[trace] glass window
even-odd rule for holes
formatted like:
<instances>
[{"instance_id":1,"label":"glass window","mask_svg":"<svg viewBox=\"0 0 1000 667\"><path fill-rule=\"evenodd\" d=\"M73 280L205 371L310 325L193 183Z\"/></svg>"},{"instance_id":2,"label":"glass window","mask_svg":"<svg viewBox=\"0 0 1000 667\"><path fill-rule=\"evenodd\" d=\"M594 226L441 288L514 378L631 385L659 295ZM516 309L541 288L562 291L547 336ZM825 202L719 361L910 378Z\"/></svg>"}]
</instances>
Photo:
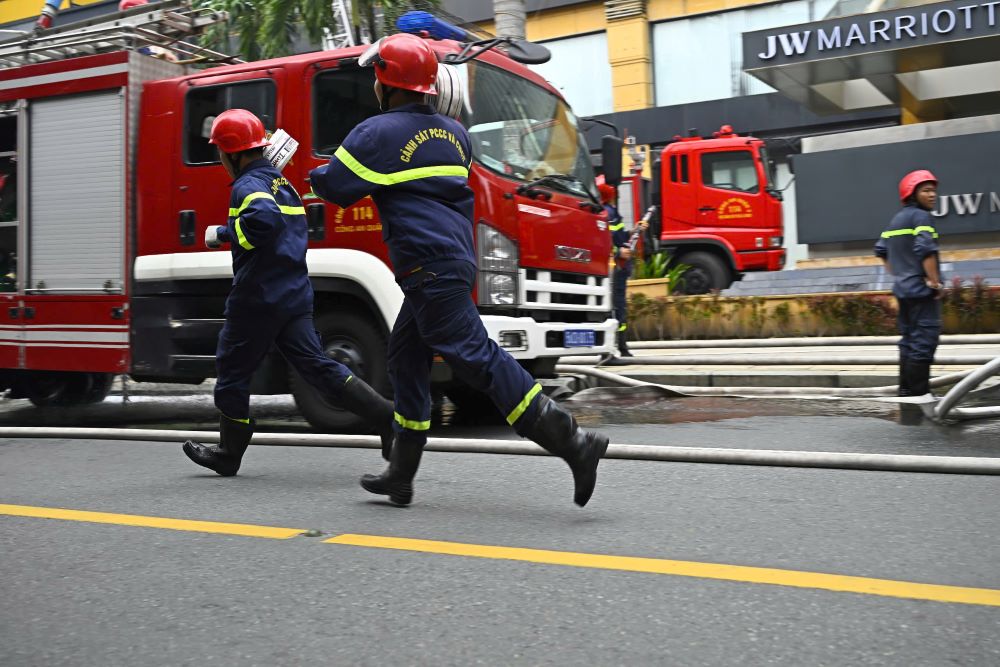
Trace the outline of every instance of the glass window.
<instances>
[{"instance_id":1,"label":"glass window","mask_svg":"<svg viewBox=\"0 0 1000 667\"><path fill-rule=\"evenodd\" d=\"M787 2L774 2L746 8L675 19L654 24L652 28L652 40L656 107L773 92L773 88L743 70L742 33L821 20L838 0L792 0Z\"/></svg>"},{"instance_id":2,"label":"glass window","mask_svg":"<svg viewBox=\"0 0 1000 667\"><path fill-rule=\"evenodd\" d=\"M474 61L468 65L469 94L472 112L464 112L462 121L470 133L474 157L491 170L522 181L531 181L544 176L556 176L549 183L561 183L568 192L597 199L597 193L587 145L579 130L576 116L560 98L523 78L495 67Z\"/></svg>"},{"instance_id":3,"label":"glass window","mask_svg":"<svg viewBox=\"0 0 1000 667\"><path fill-rule=\"evenodd\" d=\"M373 88L375 79L373 68L354 68L336 69L322 72L315 77L313 88L313 149L316 154L322 156L332 155L350 131L361 122L379 113L379 107Z\"/></svg>"},{"instance_id":4,"label":"glass window","mask_svg":"<svg viewBox=\"0 0 1000 667\"><path fill-rule=\"evenodd\" d=\"M611 69L609 60L606 32L591 34L541 42L553 55L547 63L529 66L552 84L567 100L578 115L585 116L614 112Z\"/></svg>"},{"instance_id":5,"label":"glass window","mask_svg":"<svg viewBox=\"0 0 1000 667\"><path fill-rule=\"evenodd\" d=\"M673 183L678 181L678 172L677 155L670 155L670 179Z\"/></svg>"},{"instance_id":6,"label":"glass window","mask_svg":"<svg viewBox=\"0 0 1000 667\"><path fill-rule=\"evenodd\" d=\"M212 123L217 115L226 110L236 108L248 109L259 117L268 131L275 130L276 88L274 81L269 78L245 82L192 88L186 95L184 142L185 161L189 164L215 164L219 162L216 148L209 141Z\"/></svg>"},{"instance_id":7,"label":"glass window","mask_svg":"<svg viewBox=\"0 0 1000 667\"><path fill-rule=\"evenodd\" d=\"M705 153L701 155L702 180L704 185L715 188L740 191L750 193L757 193L759 187L757 174L751 151L732 151Z\"/></svg>"},{"instance_id":8,"label":"glass window","mask_svg":"<svg viewBox=\"0 0 1000 667\"><path fill-rule=\"evenodd\" d=\"M680 156L680 163L681 167L680 172L680 183L690 183L689 174L689 157L686 153Z\"/></svg>"}]
</instances>

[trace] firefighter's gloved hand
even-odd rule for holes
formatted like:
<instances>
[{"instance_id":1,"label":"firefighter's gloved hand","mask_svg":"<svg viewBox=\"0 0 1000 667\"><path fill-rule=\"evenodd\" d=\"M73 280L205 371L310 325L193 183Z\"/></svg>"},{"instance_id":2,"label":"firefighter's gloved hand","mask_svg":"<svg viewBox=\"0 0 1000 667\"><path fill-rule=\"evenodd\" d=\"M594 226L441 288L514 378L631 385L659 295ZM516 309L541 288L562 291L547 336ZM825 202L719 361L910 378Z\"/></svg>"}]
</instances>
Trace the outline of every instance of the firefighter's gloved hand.
<instances>
[{"instance_id":1,"label":"firefighter's gloved hand","mask_svg":"<svg viewBox=\"0 0 1000 667\"><path fill-rule=\"evenodd\" d=\"M212 249L221 248L222 242L219 238L219 232L220 226L213 226L206 227L205 238L205 247Z\"/></svg>"}]
</instances>

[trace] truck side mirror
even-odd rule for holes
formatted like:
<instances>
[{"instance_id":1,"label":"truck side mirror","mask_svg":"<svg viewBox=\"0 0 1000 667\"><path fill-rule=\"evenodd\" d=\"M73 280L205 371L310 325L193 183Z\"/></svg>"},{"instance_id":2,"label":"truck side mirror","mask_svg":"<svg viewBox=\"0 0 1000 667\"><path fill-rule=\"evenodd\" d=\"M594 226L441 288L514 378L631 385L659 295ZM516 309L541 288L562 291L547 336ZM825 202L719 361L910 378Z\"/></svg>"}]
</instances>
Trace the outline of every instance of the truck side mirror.
<instances>
[{"instance_id":1,"label":"truck side mirror","mask_svg":"<svg viewBox=\"0 0 1000 667\"><path fill-rule=\"evenodd\" d=\"M507 54L511 59L523 64L542 64L548 62L551 57L551 53L547 47L526 40L512 39L508 42Z\"/></svg>"},{"instance_id":2,"label":"truck side mirror","mask_svg":"<svg viewBox=\"0 0 1000 667\"><path fill-rule=\"evenodd\" d=\"M653 162L651 169L652 174L651 189L651 203L658 205L661 203L661 191L662 161L661 157L657 156Z\"/></svg>"},{"instance_id":3,"label":"truck side mirror","mask_svg":"<svg viewBox=\"0 0 1000 667\"><path fill-rule=\"evenodd\" d=\"M624 144L623 140L619 137L608 135L604 135L602 139L601 147L602 167L606 183L613 186L617 186L621 183L622 163L622 152Z\"/></svg>"}]
</instances>

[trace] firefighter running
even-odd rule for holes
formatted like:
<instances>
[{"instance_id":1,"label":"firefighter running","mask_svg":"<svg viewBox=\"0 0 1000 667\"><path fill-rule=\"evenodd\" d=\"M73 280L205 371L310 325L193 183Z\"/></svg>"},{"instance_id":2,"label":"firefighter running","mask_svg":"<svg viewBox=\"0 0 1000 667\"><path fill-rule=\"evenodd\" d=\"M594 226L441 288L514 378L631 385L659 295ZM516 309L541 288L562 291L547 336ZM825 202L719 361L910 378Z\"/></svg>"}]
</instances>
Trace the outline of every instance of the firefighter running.
<instances>
[{"instance_id":1,"label":"firefighter running","mask_svg":"<svg viewBox=\"0 0 1000 667\"><path fill-rule=\"evenodd\" d=\"M361 56L360 66L375 65L375 92L383 113L357 125L326 165L310 172L315 193L343 208L370 194L378 208L397 282L404 292L404 301L390 336L388 364L395 397L395 436L389 465L381 475L363 475L361 485L371 493L385 495L398 506L411 503L415 478L431 421L430 371L434 354L440 354L462 381L489 395L515 431L568 462L575 480L575 502L582 507L589 501L595 485L597 466L608 445L607 437L581 429L570 414L543 394L540 386L511 356L490 339L470 296L477 272L472 233L473 194L467 183L471 159L470 141L463 125L427 106L425 95L435 95L438 60L427 42L408 33L384 37Z\"/></svg>"},{"instance_id":2,"label":"firefighter running","mask_svg":"<svg viewBox=\"0 0 1000 667\"><path fill-rule=\"evenodd\" d=\"M220 445L208 446L192 441L184 442L183 451L195 462L224 476L236 475L255 428L249 409L250 379L273 343L304 380L334 402L367 419L383 438L383 456L388 458L392 435L392 404L343 365L325 356L313 324L313 293L305 261L307 234L304 208L297 192L263 156L263 147L268 145L262 122L248 110L234 109L222 113L213 121L210 143L217 146L221 162L233 180L228 222L226 226L208 226L204 242L210 249L231 242L234 279L226 304L225 323L218 339L215 405L220 411Z\"/></svg>"},{"instance_id":3,"label":"firefighter running","mask_svg":"<svg viewBox=\"0 0 1000 667\"><path fill-rule=\"evenodd\" d=\"M883 259L887 268L895 277L893 291L898 303L898 325L901 335L899 343L899 396L921 396L929 393L930 366L934 358L941 330L941 298L943 286L940 279L937 237L930 212L935 208L937 192L937 179L930 171L918 170L906 175L899 184L899 195L904 207L894 217L875 245L875 255Z\"/></svg>"}]
</instances>

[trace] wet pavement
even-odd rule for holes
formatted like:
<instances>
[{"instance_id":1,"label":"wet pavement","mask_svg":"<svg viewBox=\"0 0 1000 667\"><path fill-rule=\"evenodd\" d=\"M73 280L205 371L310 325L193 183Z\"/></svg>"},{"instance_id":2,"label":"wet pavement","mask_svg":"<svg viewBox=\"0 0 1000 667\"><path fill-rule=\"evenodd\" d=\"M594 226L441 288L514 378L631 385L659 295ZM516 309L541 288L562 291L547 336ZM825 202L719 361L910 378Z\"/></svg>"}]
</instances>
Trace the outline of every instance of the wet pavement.
<instances>
[{"instance_id":1,"label":"wet pavement","mask_svg":"<svg viewBox=\"0 0 1000 667\"><path fill-rule=\"evenodd\" d=\"M583 392L566 402L582 425L607 431L613 442L627 444L774 449L785 450L1000 457L1000 419L982 419L949 424L937 423L925 417L919 407L869 400L698 397L662 398L639 388L618 388L606 393ZM158 387L159 393L132 393L127 401L114 394L100 404L70 408L37 408L26 400L0 399L0 425L214 430L217 426L217 413L212 402L210 383L196 387ZM445 400L435 406L431 436L515 439L516 435L495 411L463 412ZM298 413L291 395L254 396L252 404L259 432L315 432ZM1000 405L1000 386L995 386L962 405Z\"/></svg>"},{"instance_id":2,"label":"wet pavement","mask_svg":"<svg viewBox=\"0 0 1000 667\"><path fill-rule=\"evenodd\" d=\"M549 457L426 453L413 506L401 510L360 490L358 476L384 466L374 450L252 446L237 477L221 478L194 466L172 442L2 438L0 457L0 563L0 664L91 665L493 664L528 665L626 664L937 667L946 663L990 667L1000 664L1000 523L997 476L608 460L601 463L596 496L583 510L572 504L572 479L564 464ZM642 389L581 392L565 403L584 425L603 429L615 443L686 446L1000 457L1000 419L941 425L924 418L920 408L878 401L700 397L664 398ZM208 383L199 387L144 387L125 403L119 394L86 408L38 408L23 400L0 400L0 425L215 430L217 417ZM431 436L515 438L496 413L464 413L445 401L435 411ZM262 431L311 432L288 395L253 397L253 411ZM233 523L249 530L306 530L288 540L225 532ZM983 405L1000 405L1000 392L992 390L976 398ZM977 596L959 605L945 596L952 593Z\"/></svg>"}]
</instances>

